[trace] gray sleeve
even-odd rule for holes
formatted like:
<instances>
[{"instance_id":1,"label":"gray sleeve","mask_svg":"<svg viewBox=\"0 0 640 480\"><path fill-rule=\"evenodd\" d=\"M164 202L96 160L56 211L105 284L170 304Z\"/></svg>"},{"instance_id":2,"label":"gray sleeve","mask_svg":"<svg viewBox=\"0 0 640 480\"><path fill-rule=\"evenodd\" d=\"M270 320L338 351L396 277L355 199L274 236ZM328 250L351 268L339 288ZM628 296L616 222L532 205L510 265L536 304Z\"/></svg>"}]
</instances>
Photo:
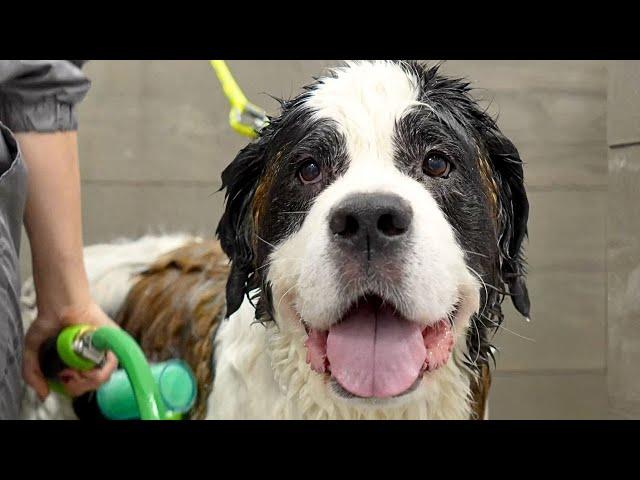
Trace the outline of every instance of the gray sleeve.
<instances>
[{"instance_id":1,"label":"gray sleeve","mask_svg":"<svg viewBox=\"0 0 640 480\"><path fill-rule=\"evenodd\" d=\"M74 60L0 60L0 121L15 132L35 131L46 132L77 130L77 120L74 106L83 99L90 87L90 81L81 70L84 61Z\"/></svg>"}]
</instances>

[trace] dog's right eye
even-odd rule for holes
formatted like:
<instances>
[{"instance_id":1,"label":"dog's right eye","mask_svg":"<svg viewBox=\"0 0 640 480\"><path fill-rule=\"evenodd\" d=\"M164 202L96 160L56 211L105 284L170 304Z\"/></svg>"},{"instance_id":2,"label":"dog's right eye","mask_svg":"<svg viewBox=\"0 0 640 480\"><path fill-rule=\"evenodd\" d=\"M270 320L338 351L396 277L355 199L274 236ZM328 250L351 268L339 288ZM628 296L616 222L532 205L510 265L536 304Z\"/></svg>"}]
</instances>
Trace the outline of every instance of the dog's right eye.
<instances>
[{"instance_id":1,"label":"dog's right eye","mask_svg":"<svg viewBox=\"0 0 640 480\"><path fill-rule=\"evenodd\" d=\"M302 164L298 171L298 176L303 184L309 184L316 183L322 179L322 173L320 168L318 164L313 159L309 159Z\"/></svg>"},{"instance_id":2,"label":"dog's right eye","mask_svg":"<svg viewBox=\"0 0 640 480\"><path fill-rule=\"evenodd\" d=\"M425 159L423 165L423 169L424 173L431 177L438 177L447 178L447 177L451 170L451 164L447 157L442 154L438 152L430 152Z\"/></svg>"}]
</instances>

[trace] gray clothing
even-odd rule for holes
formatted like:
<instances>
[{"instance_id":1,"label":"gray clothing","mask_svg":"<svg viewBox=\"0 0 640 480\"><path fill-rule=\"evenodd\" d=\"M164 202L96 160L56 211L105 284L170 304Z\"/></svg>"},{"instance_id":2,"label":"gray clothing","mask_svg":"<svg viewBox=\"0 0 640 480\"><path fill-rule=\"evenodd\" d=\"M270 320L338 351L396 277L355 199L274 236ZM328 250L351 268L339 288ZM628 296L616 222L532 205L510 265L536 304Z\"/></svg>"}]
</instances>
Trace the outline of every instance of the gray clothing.
<instances>
[{"instance_id":1,"label":"gray clothing","mask_svg":"<svg viewBox=\"0 0 640 480\"><path fill-rule=\"evenodd\" d=\"M90 82L80 69L84 61L66 60L0 60L0 419L17 418L23 391L21 372L23 334L19 308L20 286L19 264L18 260L22 221L27 189L26 169L21 157L19 147L11 132L49 132L75 130L77 126L74 106L83 99L90 86Z\"/></svg>"}]
</instances>

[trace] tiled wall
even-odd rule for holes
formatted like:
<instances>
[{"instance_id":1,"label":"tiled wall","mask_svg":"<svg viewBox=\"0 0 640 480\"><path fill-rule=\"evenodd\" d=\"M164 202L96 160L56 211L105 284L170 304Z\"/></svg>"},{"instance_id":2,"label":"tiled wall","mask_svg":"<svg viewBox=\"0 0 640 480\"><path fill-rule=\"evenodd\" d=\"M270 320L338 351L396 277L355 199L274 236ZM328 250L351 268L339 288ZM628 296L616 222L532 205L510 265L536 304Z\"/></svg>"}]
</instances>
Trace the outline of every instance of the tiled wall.
<instances>
[{"instance_id":1,"label":"tiled wall","mask_svg":"<svg viewBox=\"0 0 640 480\"><path fill-rule=\"evenodd\" d=\"M507 320L495 339L500 351L490 406L492 418L603 418L607 411L606 364L605 222L607 177L606 107L607 67L604 62L452 61L443 66L445 72L469 77L491 112L499 115L498 124L515 143L526 163L525 172L531 206L529 257L529 286L532 302L532 321L526 324L509 304ZM228 105L207 62L144 61L140 62L94 61L85 68L93 80L92 90L80 109L80 147L83 183L83 218L86 244L155 231L189 230L211 236L221 212L223 194L217 192L220 172L246 141L227 127ZM250 99L274 113L277 103L262 92L281 97L292 96L326 65L334 64L328 61L230 61L230 67ZM23 258L23 271L28 271L28 262Z\"/></svg>"},{"instance_id":2,"label":"tiled wall","mask_svg":"<svg viewBox=\"0 0 640 480\"><path fill-rule=\"evenodd\" d=\"M527 325L509 305L505 327L496 337L501 351L490 404L492 418L608 418L606 378L607 358L605 248L605 220L607 193L606 106L607 66L604 62L458 62L450 62L448 71L470 76L478 86L487 90L480 95L492 99L491 111L499 114L498 125L514 141L526 163L525 175L531 207L528 251L530 296L532 303L532 320Z\"/></svg>"},{"instance_id":3,"label":"tiled wall","mask_svg":"<svg viewBox=\"0 0 640 480\"><path fill-rule=\"evenodd\" d=\"M607 139L609 147L609 191L607 209L608 322L609 353L608 358L608 380L611 404L615 414L625 418L640 418L640 290L640 216L637 211L640 200L640 61L630 62L611 62L609 73Z\"/></svg>"}]
</instances>

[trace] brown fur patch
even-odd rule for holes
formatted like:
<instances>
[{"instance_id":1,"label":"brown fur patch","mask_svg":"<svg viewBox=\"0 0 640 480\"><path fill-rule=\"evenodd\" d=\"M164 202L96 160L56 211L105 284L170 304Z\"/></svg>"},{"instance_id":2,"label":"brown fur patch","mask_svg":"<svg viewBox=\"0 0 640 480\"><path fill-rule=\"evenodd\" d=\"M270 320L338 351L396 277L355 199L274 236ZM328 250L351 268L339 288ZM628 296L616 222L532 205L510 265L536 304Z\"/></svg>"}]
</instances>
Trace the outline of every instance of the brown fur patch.
<instances>
[{"instance_id":1,"label":"brown fur patch","mask_svg":"<svg viewBox=\"0 0 640 480\"><path fill-rule=\"evenodd\" d=\"M270 162L270 166L268 166L265 172L262 176L257 186L252 203L252 210L253 224L255 228L259 228L261 220L264 216L269 207L267 200L267 196L275 179L275 173L273 165L276 165L282 154L282 152L277 152L274 162ZM258 238L256 233L253 238L253 245L254 251L259 251Z\"/></svg>"},{"instance_id":2,"label":"brown fur patch","mask_svg":"<svg viewBox=\"0 0 640 480\"><path fill-rule=\"evenodd\" d=\"M483 155L479 154L478 157L478 162L480 174L483 183L491 206L492 214L493 219L497 219L498 207L498 188L492 174L492 169L487 160Z\"/></svg>"},{"instance_id":3,"label":"brown fur patch","mask_svg":"<svg viewBox=\"0 0 640 480\"><path fill-rule=\"evenodd\" d=\"M173 358L180 358L187 362L194 371L198 384L198 396L195 406L190 413L191 418L203 418L206 412L206 403L213 383L212 366L213 336L216 328L225 315L225 285L229 269L228 260L217 241L191 243L168 253L161 257L142 273L128 295L116 321L137 340L150 361L157 362Z\"/></svg>"},{"instance_id":4,"label":"brown fur patch","mask_svg":"<svg viewBox=\"0 0 640 480\"><path fill-rule=\"evenodd\" d=\"M489 391L491 384L491 374L489 366L485 364L482 367L479 377L472 378L471 382L472 392L472 420L483 420L487 404Z\"/></svg>"}]
</instances>

